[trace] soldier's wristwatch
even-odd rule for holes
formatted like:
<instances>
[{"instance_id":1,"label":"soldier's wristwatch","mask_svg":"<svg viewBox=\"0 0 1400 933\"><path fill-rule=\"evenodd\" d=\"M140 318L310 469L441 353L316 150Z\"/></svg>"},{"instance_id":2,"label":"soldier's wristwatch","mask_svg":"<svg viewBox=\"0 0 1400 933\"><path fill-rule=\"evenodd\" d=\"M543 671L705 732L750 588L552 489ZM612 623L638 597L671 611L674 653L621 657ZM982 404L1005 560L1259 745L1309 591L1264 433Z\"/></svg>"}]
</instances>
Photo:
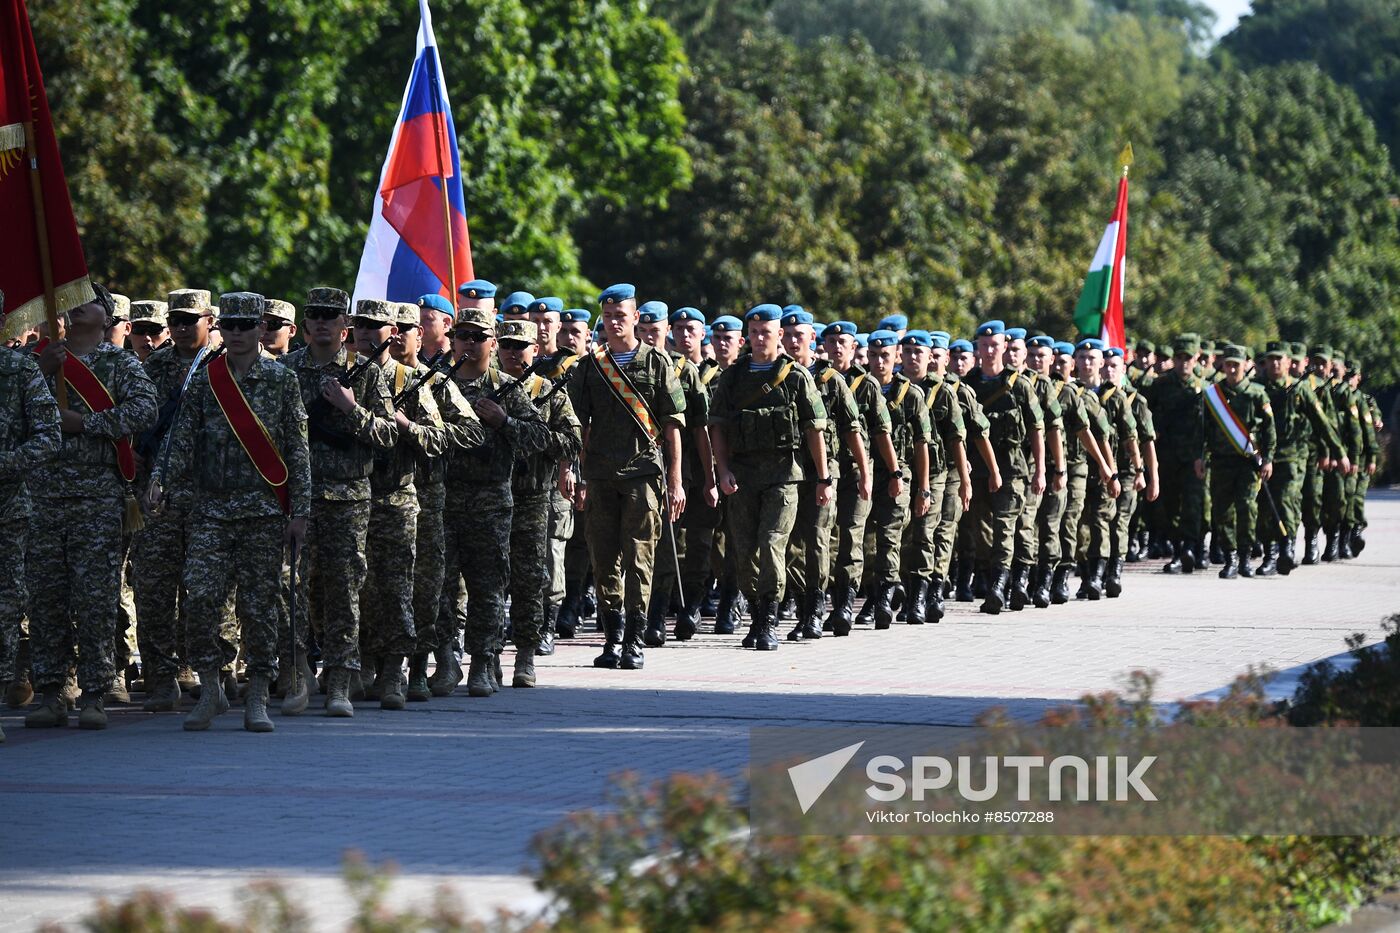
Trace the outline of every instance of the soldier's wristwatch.
<instances>
[{"instance_id":1,"label":"soldier's wristwatch","mask_svg":"<svg viewBox=\"0 0 1400 933\"><path fill-rule=\"evenodd\" d=\"M924 499L932 499L932 493L930 489L919 489L919 496Z\"/></svg>"},{"instance_id":2,"label":"soldier's wristwatch","mask_svg":"<svg viewBox=\"0 0 1400 933\"><path fill-rule=\"evenodd\" d=\"M830 476L819 478L815 481L819 485L831 485L835 480Z\"/></svg>"}]
</instances>

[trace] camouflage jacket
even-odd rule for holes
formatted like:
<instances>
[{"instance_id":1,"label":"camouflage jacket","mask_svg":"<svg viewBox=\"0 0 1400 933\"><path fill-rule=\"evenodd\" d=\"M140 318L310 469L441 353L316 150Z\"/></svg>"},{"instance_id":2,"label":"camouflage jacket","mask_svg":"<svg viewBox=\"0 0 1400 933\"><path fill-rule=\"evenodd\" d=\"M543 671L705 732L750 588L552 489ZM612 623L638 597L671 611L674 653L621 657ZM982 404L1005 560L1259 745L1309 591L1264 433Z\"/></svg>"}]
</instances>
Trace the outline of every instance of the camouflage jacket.
<instances>
[{"instance_id":1,"label":"camouflage jacket","mask_svg":"<svg viewBox=\"0 0 1400 933\"><path fill-rule=\"evenodd\" d=\"M0 512L7 520L22 519L29 514L25 478L54 457L63 443L57 404L32 355L28 352L0 349Z\"/></svg>"},{"instance_id":2,"label":"camouflage jacket","mask_svg":"<svg viewBox=\"0 0 1400 933\"><path fill-rule=\"evenodd\" d=\"M1328 380L1327 387L1332 400L1336 426L1346 454L1353 463L1364 463L1365 441L1364 430L1361 421L1361 415L1355 392L1345 380L1339 380L1334 377Z\"/></svg>"},{"instance_id":3,"label":"camouflage jacket","mask_svg":"<svg viewBox=\"0 0 1400 933\"><path fill-rule=\"evenodd\" d=\"M680 432L682 459L682 477L688 489L705 476L699 456L699 450L694 433L695 429L703 430L708 423L710 390L701 380L701 373L695 365L679 354L670 352L673 373L681 387L685 402L685 410L688 426L692 429Z\"/></svg>"},{"instance_id":4,"label":"camouflage jacket","mask_svg":"<svg viewBox=\"0 0 1400 933\"><path fill-rule=\"evenodd\" d=\"M925 397L925 407L930 418L929 473L931 478L936 477L940 471L953 475L957 474L956 462L953 452L956 446L960 447L965 444L968 432L962 408L957 398L957 388L940 376L930 374L921 384Z\"/></svg>"},{"instance_id":5,"label":"camouflage jacket","mask_svg":"<svg viewBox=\"0 0 1400 933\"><path fill-rule=\"evenodd\" d=\"M1308 377L1298 378L1286 376L1281 381L1267 381L1262 384L1269 397L1274 419L1277 442L1275 460L1303 463L1312 457L1314 450L1325 451L1329 458L1341 458L1343 445L1332 421L1312 385L1313 380Z\"/></svg>"},{"instance_id":6,"label":"camouflage jacket","mask_svg":"<svg viewBox=\"0 0 1400 933\"><path fill-rule=\"evenodd\" d=\"M174 413L179 404L179 395L194 357L183 357L172 342L168 342L152 352L142 364L154 387L158 414L157 421L137 441L139 447L143 440L153 440L152 460L160 455L164 445L164 437L151 437L158 426L161 415L168 408ZM167 507L188 508L193 502L193 491L187 477L182 477L164 489ZM139 464L140 486L145 484L156 464L150 462L143 462ZM164 426L167 433L173 424L172 420Z\"/></svg>"},{"instance_id":7,"label":"camouflage jacket","mask_svg":"<svg viewBox=\"0 0 1400 933\"><path fill-rule=\"evenodd\" d=\"M414 484L418 459L441 457L448 443L444 424L429 386L425 384L400 402L398 408L410 422L407 428L400 427L398 439L393 448L375 450L373 471L370 480L372 494L375 498L400 494L407 499L416 498ZM427 367L407 367L391 358L380 368L394 398L407 388Z\"/></svg>"},{"instance_id":8,"label":"camouflage jacket","mask_svg":"<svg viewBox=\"0 0 1400 933\"><path fill-rule=\"evenodd\" d=\"M1102 383L1095 390L1107 422L1109 430L1105 439L1111 451L1120 476L1132 473L1132 465L1128 454L1129 442L1137 440L1138 426L1133 414L1131 401L1125 388L1117 384Z\"/></svg>"},{"instance_id":9,"label":"camouflage jacket","mask_svg":"<svg viewBox=\"0 0 1400 933\"><path fill-rule=\"evenodd\" d=\"M768 371L751 370L751 357L743 357L723 372L716 383L710 409L710 425L723 431L729 450L729 467L740 485L750 484L764 486L797 482L806 478L803 453L807 430L825 431L827 414L810 373L786 355L779 355Z\"/></svg>"},{"instance_id":10,"label":"camouflage jacket","mask_svg":"<svg viewBox=\"0 0 1400 933\"><path fill-rule=\"evenodd\" d=\"M1159 462L1169 466L1192 462L1200 456L1204 442L1204 401L1202 395L1205 384L1199 376L1189 375L1184 378L1175 369L1162 374L1145 392L1157 432L1157 454Z\"/></svg>"},{"instance_id":11,"label":"camouflage jacket","mask_svg":"<svg viewBox=\"0 0 1400 933\"><path fill-rule=\"evenodd\" d=\"M1268 394L1263 387L1246 377L1237 386L1230 386L1227 380L1218 383L1226 402L1251 436L1256 451L1264 461L1272 461L1275 445L1274 416ZM1243 465L1250 463L1240 455L1218 423L1213 413L1206 416L1205 449L1211 456L1213 464Z\"/></svg>"},{"instance_id":12,"label":"camouflage jacket","mask_svg":"<svg viewBox=\"0 0 1400 933\"><path fill-rule=\"evenodd\" d=\"M194 513L224 519L237 519L283 515L282 507L272 487L266 482L235 435L210 386L207 369L202 368L195 376L170 432L168 469L157 463L153 477L165 488L193 475ZM311 473L306 414L296 377L277 361L259 355L244 376L233 375L236 383L288 468L287 488L293 518L310 515Z\"/></svg>"},{"instance_id":13,"label":"camouflage jacket","mask_svg":"<svg viewBox=\"0 0 1400 933\"><path fill-rule=\"evenodd\" d=\"M888 409L891 425L891 439L903 478L907 482L913 479L913 456L920 444L927 445L931 438L930 420L922 389L900 373L895 373L890 382L880 387ZM887 481L888 473L882 461L876 460L876 477Z\"/></svg>"},{"instance_id":14,"label":"camouflage jacket","mask_svg":"<svg viewBox=\"0 0 1400 933\"><path fill-rule=\"evenodd\" d=\"M105 343L80 359L91 369L113 398L115 405L103 412L92 412L77 393L70 388L68 394L69 410L83 414L83 434L62 434L62 443L54 469L46 472L43 483L33 485L30 494L37 498L119 498L125 491L125 483L118 471L114 440L123 437L132 438L155 423L157 406L153 384L135 355ZM47 381L52 392L56 381L51 376Z\"/></svg>"},{"instance_id":15,"label":"camouflage jacket","mask_svg":"<svg viewBox=\"0 0 1400 933\"><path fill-rule=\"evenodd\" d=\"M1059 393L1051 378L1044 377L1032 370L1021 370L1021 377L1030 383L1042 410L1044 431L1047 435L1053 430L1062 432L1064 427L1062 410L1059 403ZM1028 438L1023 448L1028 464L1033 456L1033 452ZM1047 452L1046 461L1048 470L1051 462ZM1042 443L1046 443L1046 438L1042 437Z\"/></svg>"},{"instance_id":16,"label":"camouflage jacket","mask_svg":"<svg viewBox=\"0 0 1400 933\"><path fill-rule=\"evenodd\" d=\"M1008 369L993 377L983 376L979 370L973 369L964 382L976 393L990 427L989 439L998 461L998 468L1003 480L1029 476L1034 464L1026 456L1024 443L1032 431L1041 431L1044 426L1044 417L1034 387L1018 373ZM980 476L990 472L979 457L973 460L973 472Z\"/></svg>"},{"instance_id":17,"label":"camouflage jacket","mask_svg":"<svg viewBox=\"0 0 1400 933\"><path fill-rule=\"evenodd\" d=\"M1122 386L1126 393L1132 414L1137 426L1137 438L1140 446L1144 446L1150 442L1155 443L1156 437L1155 423L1146 399L1141 391L1133 388L1130 384Z\"/></svg>"},{"instance_id":18,"label":"camouflage jacket","mask_svg":"<svg viewBox=\"0 0 1400 933\"><path fill-rule=\"evenodd\" d=\"M391 450L398 441L398 429L393 417L390 391L381 369L373 364L362 368L350 387L357 405L348 413L316 402L322 395L322 387L326 379L340 377L348 368L347 349L343 345L330 362L319 364L312 358L308 347L303 346L286 354L279 362L297 376L303 404L309 415L317 408L322 408L325 426L352 436L353 440L346 449L341 449L316 438L309 440L313 499L334 501L357 501L369 499L371 494L370 481L376 450Z\"/></svg>"},{"instance_id":19,"label":"camouflage jacket","mask_svg":"<svg viewBox=\"0 0 1400 933\"><path fill-rule=\"evenodd\" d=\"M860 433L861 421L855 400L845 379L829 362L818 360L808 369L827 414L825 433L827 475L835 479L841 475L841 453L845 448L844 437L852 432ZM808 452L802 462L805 479L815 479L819 476ZM867 448L866 453L869 464L870 453ZM854 470L854 461L848 452L850 458Z\"/></svg>"},{"instance_id":20,"label":"camouflage jacket","mask_svg":"<svg viewBox=\"0 0 1400 933\"><path fill-rule=\"evenodd\" d=\"M659 448L643 435L632 414L617 397L594 358L590 357L577 364L579 368L569 384L569 393L576 414L586 433L582 470L583 479L628 479L661 474L663 469ZM649 408L659 433L669 423L683 429L686 425L684 391L675 376L668 354L640 343L631 362L620 368Z\"/></svg>"},{"instance_id":21,"label":"camouflage jacket","mask_svg":"<svg viewBox=\"0 0 1400 933\"><path fill-rule=\"evenodd\" d=\"M524 392L516 387L497 400L508 416L508 421L496 430L483 426L482 442L469 448L457 448L449 450L446 479L451 503L453 490L466 485L496 484L502 487L503 506L510 506L510 483L516 459L545 449L551 441L550 431ZM493 368L474 379L466 380L460 374L454 377L458 389L470 408L476 401L491 394L501 387L516 382L513 378Z\"/></svg>"},{"instance_id":22,"label":"camouflage jacket","mask_svg":"<svg viewBox=\"0 0 1400 933\"><path fill-rule=\"evenodd\" d=\"M1113 429L1109 416L1101 402L1098 394L1089 386L1076 379L1068 383L1083 408L1085 424L1107 459L1116 459L1111 444ZM1089 461L1087 450L1077 439L1073 447L1067 447L1067 464L1078 473L1088 471Z\"/></svg>"},{"instance_id":23,"label":"camouflage jacket","mask_svg":"<svg viewBox=\"0 0 1400 933\"><path fill-rule=\"evenodd\" d=\"M1066 381L1057 375L1051 375L1048 380L1055 386L1056 399L1061 415L1062 441L1064 449L1064 464L1067 471L1076 466L1087 463L1087 452L1079 435L1085 429L1090 427L1089 412L1078 386L1074 383Z\"/></svg>"},{"instance_id":24,"label":"camouflage jacket","mask_svg":"<svg viewBox=\"0 0 1400 933\"><path fill-rule=\"evenodd\" d=\"M444 372L433 375L429 383L443 426L446 442L443 452L440 456L427 457L420 452L416 463L415 485L419 492L426 486L441 485L445 482L447 462L454 451L472 449L485 443L486 431L471 405L462 394L455 381L448 378ZM419 372L424 369L420 363Z\"/></svg>"},{"instance_id":25,"label":"camouflage jacket","mask_svg":"<svg viewBox=\"0 0 1400 933\"><path fill-rule=\"evenodd\" d=\"M547 439L542 449L516 457L512 478L512 493L517 496L538 495L548 492L557 485L560 461L573 461L578 455L582 440L582 431L566 391L555 392L541 407L541 399L550 392L551 382L533 374L526 385L515 394L523 393L537 410L533 416L547 428Z\"/></svg>"},{"instance_id":26,"label":"camouflage jacket","mask_svg":"<svg viewBox=\"0 0 1400 933\"><path fill-rule=\"evenodd\" d=\"M876 468L883 469L883 460L875 450L872 441L875 435L889 435L891 431L891 419L884 397L875 381L864 367L853 364L844 374L860 417L860 434L870 460L873 473ZM855 466L850 451L842 445L839 461L842 471L854 470Z\"/></svg>"}]
</instances>

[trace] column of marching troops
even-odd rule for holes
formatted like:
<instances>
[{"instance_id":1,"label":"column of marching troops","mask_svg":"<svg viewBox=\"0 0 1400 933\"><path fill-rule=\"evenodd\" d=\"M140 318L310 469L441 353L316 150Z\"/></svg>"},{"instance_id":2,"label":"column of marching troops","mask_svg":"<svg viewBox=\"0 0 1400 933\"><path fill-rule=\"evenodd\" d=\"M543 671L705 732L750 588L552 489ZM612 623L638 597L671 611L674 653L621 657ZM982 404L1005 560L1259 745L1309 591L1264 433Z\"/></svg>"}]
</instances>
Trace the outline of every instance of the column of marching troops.
<instances>
[{"instance_id":1,"label":"column of marching troops","mask_svg":"<svg viewBox=\"0 0 1400 933\"><path fill-rule=\"evenodd\" d=\"M26 727L65 726L75 706L82 728L105 728L107 702L127 702L139 676L148 712L180 711L186 693L198 697L182 726L202 731L242 696L245 729L270 732L269 697L294 716L321 692L327 716L353 716L353 700L369 698L390 710L465 688L483 698L503 687L502 649L514 644L513 687L536 684L535 660L592 619L605 640L595 667L641 669L644 649L696 638L706 617L720 637L747 625L744 648L777 650L780 620L792 620L789 642L941 620L951 599L993 614L1121 595L1125 562L1165 558L1164 572L1185 575L1220 564L1220 578L1264 576L1354 556L1365 546L1364 493L1379 461L1381 417L1357 366L1332 347L1270 341L1261 353L1182 334L1161 350L1139 341L1129 352L1089 337L1072 344L987 320L970 340L913 328L897 314L866 335L851 321L818 322L800 306L757 305L740 318L638 299L630 284L602 292L599 315L519 291L497 303L495 285L481 279L461 286L457 302L426 294L414 304L351 299L339 288L312 288L301 309L254 293L177 290L164 301L130 301L96 286L97 299L65 315L58 341L41 328L0 353L0 560L12 570L0 584L0 676L11 708L30 704ZM54 401L60 372L68 407Z\"/></svg>"}]
</instances>

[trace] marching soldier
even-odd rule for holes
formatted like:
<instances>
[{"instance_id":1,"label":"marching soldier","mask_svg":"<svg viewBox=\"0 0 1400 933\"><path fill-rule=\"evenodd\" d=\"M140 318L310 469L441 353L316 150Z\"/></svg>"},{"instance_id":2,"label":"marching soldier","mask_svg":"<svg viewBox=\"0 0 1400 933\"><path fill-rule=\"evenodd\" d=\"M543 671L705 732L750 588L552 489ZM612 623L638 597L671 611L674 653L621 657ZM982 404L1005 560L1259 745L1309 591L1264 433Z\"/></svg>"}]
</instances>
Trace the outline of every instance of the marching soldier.
<instances>
[{"instance_id":1,"label":"marching soldier","mask_svg":"<svg viewBox=\"0 0 1400 933\"><path fill-rule=\"evenodd\" d=\"M285 545L299 547L305 538L311 507L311 476L305 411L295 374L260 352L265 329L266 301L260 294L240 292L221 295L219 325L227 352L196 373L171 433L169 462L155 467L147 492L147 503L157 512L163 503L163 490L193 472L189 541L184 584L188 604L186 642L189 662L201 673L201 697L182 727L190 732L208 729L215 717L230 707L219 678L220 669L235 660L229 644L219 636L227 605L236 592L236 616L242 627L244 655L250 676L245 704L244 729L254 732L275 731L267 710L270 687L278 673L282 567ZM289 695L304 696L299 679Z\"/></svg>"},{"instance_id":2,"label":"marching soldier","mask_svg":"<svg viewBox=\"0 0 1400 933\"><path fill-rule=\"evenodd\" d=\"M929 565L931 576L925 615L926 621L939 622L945 613L945 587L952 584L953 551L962 517L970 508L973 489L970 467L969 445L975 446L983 462L995 474L998 468L987 437L989 426L973 391L948 370L950 334L938 331L931 333L930 364L925 386L932 400L930 410L933 426L942 444L942 455L945 466L944 490L930 541ZM934 454L931 444L930 453L932 471Z\"/></svg>"},{"instance_id":3,"label":"marching soldier","mask_svg":"<svg viewBox=\"0 0 1400 933\"><path fill-rule=\"evenodd\" d=\"M1330 562L1351 557L1349 529L1346 524L1349 504L1355 492L1357 475L1365 455L1365 435L1355 394L1346 379L1346 356L1341 350L1334 350L1330 362L1330 371L1327 385L1332 398L1335 423L1342 441L1349 466L1345 469L1332 471L1324 476L1323 530L1327 538L1322 560Z\"/></svg>"},{"instance_id":4,"label":"marching soldier","mask_svg":"<svg viewBox=\"0 0 1400 933\"><path fill-rule=\"evenodd\" d=\"M274 299L267 299L266 308L263 319L265 327L261 343L265 352L275 359L281 359L289 352L291 340L297 335L296 316L296 309L290 302Z\"/></svg>"},{"instance_id":5,"label":"marching soldier","mask_svg":"<svg viewBox=\"0 0 1400 933\"><path fill-rule=\"evenodd\" d=\"M1087 482L1077 550L1080 567L1080 588L1075 598L1097 600L1104 596L1104 578L1111 552L1111 538L1118 500L1122 493L1122 474L1118 468L1126 461L1121 455L1125 447L1136 451L1135 433L1137 429L1125 396L1118 387L1103 379L1104 343L1096 338L1085 338L1076 346L1075 357L1077 378L1096 398L1104 418L1098 425L1102 432L1096 439L1110 465L1110 476L1090 476Z\"/></svg>"},{"instance_id":6,"label":"marching soldier","mask_svg":"<svg viewBox=\"0 0 1400 933\"><path fill-rule=\"evenodd\" d=\"M1307 354L1309 367L1300 378L1317 399L1323 416L1338 439L1339 446L1335 451L1328 448L1325 436L1314 431L1311 436L1310 455L1303 485L1302 521L1304 541L1303 565L1315 565L1322 557L1317 537L1324 524L1327 494L1330 488L1328 474L1337 469L1344 475L1351 466L1346 446L1341 437L1340 425L1329 383L1332 351L1328 344L1316 344Z\"/></svg>"},{"instance_id":7,"label":"marching soldier","mask_svg":"<svg viewBox=\"0 0 1400 933\"><path fill-rule=\"evenodd\" d=\"M140 361L144 364L151 354L165 345L169 338L167 323L168 304L164 301L150 300L142 300L131 303L131 332L128 338L131 349Z\"/></svg>"},{"instance_id":8,"label":"marching soldier","mask_svg":"<svg viewBox=\"0 0 1400 933\"><path fill-rule=\"evenodd\" d=\"M1115 457L1123 469L1119 476L1120 491L1112 525L1109 564L1105 573L1104 594L1111 599L1120 596L1125 556L1128 552L1132 523L1142 504L1152 502L1158 494L1158 486L1155 449L1155 426L1145 399L1127 378L1124 350L1110 347L1106 352L1103 370L1105 382L1118 387L1135 428L1132 434L1121 438Z\"/></svg>"},{"instance_id":9,"label":"marching soldier","mask_svg":"<svg viewBox=\"0 0 1400 933\"><path fill-rule=\"evenodd\" d=\"M1182 334L1172 341L1173 368L1161 374L1146 391L1158 436L1157 454L1160 477L1158 505L1155 513L1169 558L1162 571L1170 574L1191 573L1201 564L1202 555L1196 551L1203 534L1204 476L1196 472L1194 465L1203 446L1204 414L1202 394L1206 384L1196 372L1200 343L1194 334Z\"/></svg>"},{"instance_id":10,"label":"marching soldier","mask_svg":"<svg viewBox=\"0 0 1400 933\"><path fill-rule=\"evenodd\" d=\"M1039 561L1040 538L1038 520L1044 498L1063 492L1067 474L1064 459L1064 418L1059 402L1059 391L1048 378L1042 378L1038 371L1026 367L1028 347L1024 328L1012 328L1007 331L1006 365L1020 374L1033 389L1043 412L1045 458L1049 466L1045 492L1039 495L1028 491L1025 505L1017 521L1015 553L1010 584L1009 609L1019 611L1032 602L1033 576ZM1029 437L1026 442L1025 457L1033 457Z\"/></svg>"},{"instance_id":11,"label":"marching soldier","mask_svg":"<svg viewBox=\"0 0 1400 933\"><path fill-rule=\"evenodd\" d=\"M577 494L580 471L576 462L567 475L561 474L560 496L569 500L567 521L561 518L554 532L565 537L563 560L564 589L555 624L555 633L559 638L570 639L575 635L582 614L583 598L590 572L584 521L580 518L581 504ZM571 369L575 368L590 351L590 311L575 308L562 311L558 341L561 349L572 355Z\"/></svg>"},{"instance_id":12,"label":"marching soldier","mask_svg":"<svg viewBox=\"0 0 1400 933\"><path fill-rule=\"evenodd\" d=\"M711 550L711 559L719 593L718 603L715 609L715 634L733 634L744 609L744 598L739 586L735 555L726 517L729 506L727 498L720 495L717 506L719 514ZM701 375L711 394L718 376L738 360L745 343L743 322L731 315L721 315L715 319L710 327L711 339L715 354L712 368Z\"/></svg>"}]
</instances>

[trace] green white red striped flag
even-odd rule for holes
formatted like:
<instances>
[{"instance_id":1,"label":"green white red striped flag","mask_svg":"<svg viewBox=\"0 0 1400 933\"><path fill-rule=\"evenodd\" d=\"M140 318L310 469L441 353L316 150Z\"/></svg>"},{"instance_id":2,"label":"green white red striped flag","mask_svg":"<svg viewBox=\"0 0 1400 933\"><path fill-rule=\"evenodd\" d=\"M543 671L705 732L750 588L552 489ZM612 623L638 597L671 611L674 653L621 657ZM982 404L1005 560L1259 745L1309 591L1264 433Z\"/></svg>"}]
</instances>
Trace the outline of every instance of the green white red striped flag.
<instances>
[{"instance_id":1,"label":"green white red striped flag","mask_svg":"<svg viewBox=\"0 0 1400 933\"><path fill-rule=\"evenodd\" d=\"M1109 346L1124 347L1125 330L1123 306L1127 237L1128 168L1133 160L1130 144L1119 157L1122 169L1114 212L1096 251L1074 312L1074 322L1080 335L1097 335Z\"/></svg>"}]
</instances>

